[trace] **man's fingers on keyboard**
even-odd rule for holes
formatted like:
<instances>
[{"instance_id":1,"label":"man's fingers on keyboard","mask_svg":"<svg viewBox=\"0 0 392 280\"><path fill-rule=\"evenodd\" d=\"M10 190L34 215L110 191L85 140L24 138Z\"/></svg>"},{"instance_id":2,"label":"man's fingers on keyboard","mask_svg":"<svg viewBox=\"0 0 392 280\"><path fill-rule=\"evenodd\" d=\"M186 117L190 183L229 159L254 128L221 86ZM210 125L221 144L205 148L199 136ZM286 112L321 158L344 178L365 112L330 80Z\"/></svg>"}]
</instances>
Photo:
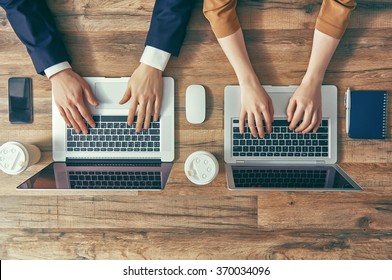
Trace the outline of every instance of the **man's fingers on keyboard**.
<instances>
[{"instance_id":1,"label":"man's fingers on keyboard","mask_svg":"<svg viewBox=\"0 0 392 280\"><path fill-rule=\"evenodd\" d=\"M161 103L161 98L159 97L157 97L156 101L155 99L154 112L155 110L154 115L154 121L158 121L160 113Z\"/></svg>"},{"instance_id":2,"label":"man's fingers on keyboard","mask_svg":"<svg viewBox=\"0 0 392 280\"><path fill-rule=\"evenodd\" d=\"M143 122L145 118L146 111L146 107L145 104L139 104L139 109L137 117L136 130L136 132L141 132L143 127Z\"/></svg>"},{"instance_id":3,"label":"man's fingers on keyboard","mask_svg":"<svg viewBox=\"0 0 392 280\"><path fill-rule=\"evenodd\" d=\"M131 104L129 110L128 118L127 121L129 125L133 123L137 108L138 104L132 97L131 99Z\"/></svg>"},{"instance_id":4,"label":"man's fingers on keyboard","mask_svg":"<svg viewBox=\"0 0 392 280\"><path fill-rule=\"evenodd\" d=\"M83 105L83 106L78 107L78 109L83 118L84 118L91 127L95 128L95 126L96 126L94 121L90 113L87 108Z\"/></svg>"},{"instance_id":5,"label":"man's fingers on keyboard","mask_svg":"<svg viewBox=\"0 0 392 280\"><path fill-rule=\"evenodd\" d=\"M144 123L144 129L148 129L150 127L150 123L153 109L153 105L151 101L149 103L148 101L146 112Z\"/></svg>"},{"instance_id":6,"label":"man's fingers on keyboard","mask_svg":"<svg viewBox=\"0 0 392 280\"><path fill-rule=\"evenodd\" d=\"M64 110L66 115L72 126L78 134L81 130L79 126L74 119L71 113L68 109L66 109Z\"/></svg>"},{"instance_id":7,"label":"man's fingers on keyboard","mask_svg":"<svg viewBox=\"0 0 392 280\"><path fill-rule=\"evenodd\" d=\"M100 104L94 96L88 84L83 80L82 86L84 94L85 94L86 99L90 104L94 106L98 106Z\"/></svg>"},{"instance_id":8,"label":"man's fingers on keyboard","mask_svg":"<svg viewBox=\"0 0 392 280\"><path fill-rule=\"evenodd\" d=\"M87 126L79 112L76 107L74 107L71 112L72 114L72 116L75 121L84 134L88 134L88 130Z\"/></svg>"},{"instance_id":9,"label":"man's fingers on keyboard","mask_svg":"<svg viewBox=\"0 0 392 280\"><path fill-rule=\"evenodd\" d=\"M130 81L129 79L127 87L122 98L119 102L119 104L123 104L127 102L131 97L131 88Z\"/></svg>"},{"instance_id":10,"label":"man's fingers on keyboard","mask_svg":"<svg viewBox=\"0 0 392 280\"><path fill-rule=\"evenodd\" d=\"M71 123L67 117L62 107L58 106L57 107L58 109L60 114L68 127L71 127L72 126Z\"/></svg>"}]
</instances>

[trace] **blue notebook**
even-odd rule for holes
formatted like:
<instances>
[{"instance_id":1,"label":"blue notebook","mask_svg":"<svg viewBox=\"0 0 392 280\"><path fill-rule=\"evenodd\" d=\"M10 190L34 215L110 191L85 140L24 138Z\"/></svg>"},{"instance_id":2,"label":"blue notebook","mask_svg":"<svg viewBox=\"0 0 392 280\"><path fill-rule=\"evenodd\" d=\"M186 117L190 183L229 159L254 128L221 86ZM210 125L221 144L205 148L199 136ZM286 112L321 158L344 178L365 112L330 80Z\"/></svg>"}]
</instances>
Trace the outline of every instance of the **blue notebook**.
<instances>
[{"instance_id":1,"label":"blue notebook","mask_svg":"<svg viewBox=\"0 0 392 280\"><path fill-rule=\"evenodd\" d=\"M363 139L382 139L386 138L387 106L388 95L386 91L366 90L356 90L351 91L348 89L345 96L346 116L346 132L350 138Z\"/></svg>"}]
</instances>

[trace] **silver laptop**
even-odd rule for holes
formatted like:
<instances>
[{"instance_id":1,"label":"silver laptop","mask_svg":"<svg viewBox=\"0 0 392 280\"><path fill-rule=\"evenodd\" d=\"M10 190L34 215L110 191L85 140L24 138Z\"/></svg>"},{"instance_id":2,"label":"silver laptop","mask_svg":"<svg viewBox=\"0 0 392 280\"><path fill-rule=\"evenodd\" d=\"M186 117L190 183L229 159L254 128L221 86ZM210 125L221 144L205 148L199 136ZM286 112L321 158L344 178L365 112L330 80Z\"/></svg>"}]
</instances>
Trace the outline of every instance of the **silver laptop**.
<instances>
[{"instance_id":1,"label":"silver laptop","mask_svg":"<svg viewBox=\"0 0 392 280\"><path fill-rule=\"evenodd\" d=\"M54 180L53 188L62 189L121 189L144 190L162 190L167 182L174 158L174 79L167 77L163 78L163 96L159 121L152 121L149 129L144 129L140 134L135 131L136 121L131 126L126 123L129 109L129 103L122 105L117 104L124 94L129 78L100 78L89 77L85 79L99 102L99 107L88 106L96 124L95 128L89 127L89 135L77 134L73 128L68 128L53 101L52 109L53 123L53 158L55 163L47 167L47 171L43 170L42 174L50 177L47 172L54 174L52 181ZM40 188L39 184L30 183L19 188ZM35 176L35 181L40 177Z\"/></svg>"},{"instance_id":2,"label":"silver laptop","mask_svg":"<svg viewBox=\"0 0 392 280\"><path fill-rule=\"evenodd\" d=\"M362 188L346 174L337 164L337 121L338 115L337 102L338 92L336 86L326 85L322 87L322 107L323 119L320 127L317 132L304 134L288 130L286 110L290 98L298 86L263 86L272 99L274 110L274 118L272 134L266 134L264 138L253 138L248 127L246 123L245 134L239 134L240 94L240 86L225 86L224 101L224 156L227 181L229 190L290 190L345 191L358 191Z\"/></svg>"}]
</instances>

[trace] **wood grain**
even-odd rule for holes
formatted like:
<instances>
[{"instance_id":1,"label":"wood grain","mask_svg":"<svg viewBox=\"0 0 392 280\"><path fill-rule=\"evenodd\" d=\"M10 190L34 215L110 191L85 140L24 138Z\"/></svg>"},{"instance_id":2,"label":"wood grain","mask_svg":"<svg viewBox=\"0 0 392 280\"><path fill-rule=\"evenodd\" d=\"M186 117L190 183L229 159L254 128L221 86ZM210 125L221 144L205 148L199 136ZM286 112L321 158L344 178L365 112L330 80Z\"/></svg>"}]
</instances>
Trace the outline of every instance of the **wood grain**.
<instances>
[{"instance_id":1,"label":"wood grain","mask_svg":"<svg viewBox=\"0 0 392 280\"><path fill-rule=\"evenodd\" d=\"M180 56L171 58L164 75L175 77L176 142L176 159L166 188L163 192L73 191L19 191L16 187L51 162L52 137L51 126L51 83L44 77L36 74L26 50L12 30L3 10L0 10L0 144L12 140L36 144L43 152L41 161L16 177L0 173L0 259L392 259L392 185L390 181L392 174L392 101L388 106L388 137L384 140L354 140L346 137L343 99L345 88L392 90L392 4L390 0L359 0L357 8L352 14L349 26L326 72L324 84L335 84L339 89L338 116L338 143L339 165L363 187L365 191L358 193L265 192L233 192L227 190L223 159L223 88L229 84L238 84L235 74L220 48L202 12L202 0L197 0ZM139 63L150 22L154 1L132 0L111 1L105 0L59 1L48 1L66 46L73 60L72 66L81 76L130 76ZM322 0L253 1L239 0L238 15L242 25L249 55L262 84L282 85L299 84L306 70L311 48L314 25ZM34 123L27 125L11 125L8 121L7 79L13 76L33 77ZM220 171L213 183L205 186L197 186L188 181L182 168L188 155L197 150L211 151L220 161ZM207 91L207 119L202 125L190 125L185 118L185 90L189 84L203 84Z\"/></svg>"},{"instance_id":2,"label":"wood grain","mask_svg":"<svg viewBox=\"0 0 392 280\"><path fill-rule=\"evenodd\" d=\"M3 259L131 259L139 260L160 259L252 259L392 259L392 231L368 231L347 229L335 230L296 230L270 231L237 229L227 230L189 230L178 228L173 230L117 229L104 229L96 230L92 229L78 230L66 228L60 230L52 229L0 229L0 254Z\"/></svg>"}]
</instances>

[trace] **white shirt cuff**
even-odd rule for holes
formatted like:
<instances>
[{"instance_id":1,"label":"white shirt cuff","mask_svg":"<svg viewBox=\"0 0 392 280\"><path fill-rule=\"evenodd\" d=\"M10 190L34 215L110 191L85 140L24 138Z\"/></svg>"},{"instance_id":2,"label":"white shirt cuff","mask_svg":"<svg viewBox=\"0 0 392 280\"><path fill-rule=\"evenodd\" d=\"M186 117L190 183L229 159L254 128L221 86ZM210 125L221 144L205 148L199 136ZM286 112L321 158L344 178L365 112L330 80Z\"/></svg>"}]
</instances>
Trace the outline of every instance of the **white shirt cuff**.
<instances>
[{"instance_id":1,"label":"white shirt cuff","mask_svg":"<svg viewBox=\"0 0 392 280\"><path fill-rule=\"evenodd\" d=\"M67 69L71 68L71 64L70 66L69 62L65 61L54 65L44 70L46 76L49 78L57 73L66 69Z\"/></svg>"},{"instance_id":2,"label":"white shirt cuff","mask_svg":"<svg viewBox=\"0 0 392 280\"><path fill-rule=\"evenodd\" d=\"M150 46L146 46L140 60L141 63L148 65L162 71L164 71L168 62L170 58L171 54L165 51Z\"/></svg>"}]
</instances>

